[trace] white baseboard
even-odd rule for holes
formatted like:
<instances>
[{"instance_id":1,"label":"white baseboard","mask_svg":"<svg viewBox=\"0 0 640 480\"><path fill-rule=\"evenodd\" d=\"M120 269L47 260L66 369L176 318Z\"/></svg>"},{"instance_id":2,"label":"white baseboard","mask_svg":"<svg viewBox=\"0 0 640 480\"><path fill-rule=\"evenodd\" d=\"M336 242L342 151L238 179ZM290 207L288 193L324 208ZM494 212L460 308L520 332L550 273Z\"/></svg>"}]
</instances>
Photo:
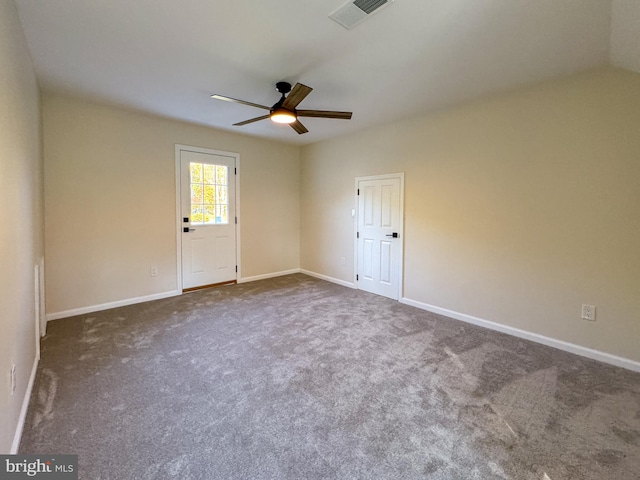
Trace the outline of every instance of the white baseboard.
<instances>
[{"instance_id":1,"label":"white baseboard","mask_svg":"<svg viewBox=\"0 0 640 480\"><path fill-rule=\"evenodd\" d=\"M596 350L538 334L494 322L480 318L431 305L406 298L401 298L400 302L417 308L475 325L497 331L545 345L602 362L634 371L640 372L640 362Z\"/></svg>"},{"instance_id":2,"label":"white baseboard","mask_svg":"<svg viewBox=\"0 0 640 480\"><path fill-rule=\"evenodd\" d=\"M17 454L19 448L30 401L38 366L39 361L39 357L35 356L33 365L30 377L27 386L20 411L13 442L11 448L10 454L13 455Z\"/></svg>"},{"instance_id":3,"label":"white baseboard","mask_svg":"<svg viewBox=\"0 0 640 480\"><path fill-rule=\"evenodd\" d=\"M298 273L300 273L300 269L292 269L290 270L277 272L248 277L239 278L236 283L243 283L261 280L287 275Z\"/></svg>"},{"instance_id":4,"label":"white baseboard","mask_svg":"<svg viewBox=\"0 0 640 480\"><path fill-rule=\"evenodd\" d=\"M145 296L137 297L111 302L58 312L51 313L47 313L46 317L47 321L53 320L105 310L145 302L181 295L181 292L177 290L165 292Z\"/></svg>"},{"instance_id":5,"label":"white baseboard","mask_svg":"<svg viewBox=\"0 0 640 480\"><path fill-rule=\"evenodd\" d=\"M349 282L321 274L306 270L302 269L301 268L300 273L301 273L317 278L333 283L353 289L357 288L353 282Z\"/></svg>"}]
</instances>

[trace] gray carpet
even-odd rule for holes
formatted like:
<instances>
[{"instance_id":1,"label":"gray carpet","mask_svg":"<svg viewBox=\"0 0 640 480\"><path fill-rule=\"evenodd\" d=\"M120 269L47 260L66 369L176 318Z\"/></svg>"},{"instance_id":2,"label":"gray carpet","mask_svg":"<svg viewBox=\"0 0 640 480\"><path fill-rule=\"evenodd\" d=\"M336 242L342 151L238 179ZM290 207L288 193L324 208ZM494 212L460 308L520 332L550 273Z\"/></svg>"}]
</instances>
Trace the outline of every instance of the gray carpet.
<instances>
[{"instance_id":1,"label":"gray carpet","mask_svg":"<svg viewBox=\"0 0 640 480\"><path fill-rule=\"evenodd\" d=\"M42 357L19 452L79 454L80 479L376 479L640 480L640 374L627 371L402 305L393 301L298 274L274 279L196 292L178 297L51 322L42 344Z\"/></svg>"}]
</instances>

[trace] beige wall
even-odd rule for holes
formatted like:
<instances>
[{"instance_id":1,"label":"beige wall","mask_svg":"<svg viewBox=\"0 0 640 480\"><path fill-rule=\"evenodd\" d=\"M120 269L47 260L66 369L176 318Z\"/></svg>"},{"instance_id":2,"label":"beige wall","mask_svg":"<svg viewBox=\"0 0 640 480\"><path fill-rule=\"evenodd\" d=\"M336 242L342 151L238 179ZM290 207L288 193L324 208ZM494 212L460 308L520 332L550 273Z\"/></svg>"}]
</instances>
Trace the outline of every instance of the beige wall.
<instances>
[{"instance_id":1,"label":"beige wall","mask_svg":"<svg viewBox=\"0 0 640 480\"><path fill-rule=\"evenodd\" d=\"M640 2L637 0L613 0L611 10L611 25L610 58L612 65L638 72L640 72L640 41L638 27L640 24Z\"/></svg>"},{"instance_id":2,"label":"beige wall","mask_svg":"<svg viewBox=\"0 0 640 480\"><path fill-rule=\"evenodd\" d=\"M46 255L47 313L52 314L176 290L175 143L240 153L240 218L242 278L299 268L299 147L249 137L86 102L53 94L45 94L43 105L44 119L45 192L46 210ZM148 272L153 264L159 268L159 276L151 278Z\"/></svg>"},{"instance_id":3,"label":"beige wall","mask_svg":"<svg viewBox=\"0 0 640 480\"><path fill-rule=\"evenodd\" d=\"M23 401L36 355L36 338L34 268L41 260L43 254L42 175L39 92L27 46L13 1L0 0L0 226L0 367L0 453L6 453L10 451ZM12 363L16 365L17 391L11 397L8 379Z\"/></svg>"},{"instance_id":4,"label":"beige wall","mask_svg":"<svg viewBox=\"0 0 640 480\"><path fill-rule=\"evenodd\" d=\"M301 171L301 268L346 281L353 281L353 261L341 268L340 257L354 258L353 229L354 177L405 171L405 223L404 298L640 361L640 177L640 75L620 70L607 69L537 86L430 115L401 122L303 148ZM597 323L580 320L582 303L597 305Z\"/></svg>"}]
</instances>

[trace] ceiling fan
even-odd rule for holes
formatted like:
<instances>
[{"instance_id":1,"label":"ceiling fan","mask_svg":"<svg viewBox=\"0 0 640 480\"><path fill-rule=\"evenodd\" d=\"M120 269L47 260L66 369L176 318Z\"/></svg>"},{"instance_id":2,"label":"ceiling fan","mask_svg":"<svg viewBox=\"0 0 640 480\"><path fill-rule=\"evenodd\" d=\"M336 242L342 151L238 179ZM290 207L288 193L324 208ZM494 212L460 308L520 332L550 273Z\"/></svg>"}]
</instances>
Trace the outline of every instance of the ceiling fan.
<instances>
[{"instance_id":1,"label":"ceiling fan","mask_svg":"<svg viewBox=\"0 0 640 480\"><path fill-rule=\"evenodd\" d=\"M276 89L281 95L280 100L270 107L250 102L215 94L210 97L215 99L247 105L267 110L269 110L270 114L261 116L233 124L235 126L243 126L258 121L270 118L273 122L288 124L299 134L303 134L308 132L307 128L298 120L298 117L333 118L334 119L351 119L352 112L331 111L319 110L297 110L296 108L313 89L298 82L292 89L290 83L286 82L277 82Z\"/></svg>"}]
</instances>

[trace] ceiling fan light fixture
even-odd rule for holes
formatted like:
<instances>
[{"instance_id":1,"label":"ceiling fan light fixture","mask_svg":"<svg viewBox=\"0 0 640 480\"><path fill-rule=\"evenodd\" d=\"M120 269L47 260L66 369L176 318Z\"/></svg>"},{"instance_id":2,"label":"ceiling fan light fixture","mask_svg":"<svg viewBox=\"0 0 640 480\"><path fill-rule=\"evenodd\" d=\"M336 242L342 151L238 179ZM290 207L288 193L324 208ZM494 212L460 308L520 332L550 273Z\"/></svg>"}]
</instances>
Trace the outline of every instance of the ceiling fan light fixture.
<instances>
[{"instance_id":1,"label":"ceiling fan light fixture","mask_svg":"<svg viewBox=\"0 0 640 480\"><path fill-rule=\"evenodd\" d=\"M270 119L276 123L289 124L294 123L297 119L295 113L283 108L276 108L272 110L270 115Z\"/></svg>"}]
</instances>

